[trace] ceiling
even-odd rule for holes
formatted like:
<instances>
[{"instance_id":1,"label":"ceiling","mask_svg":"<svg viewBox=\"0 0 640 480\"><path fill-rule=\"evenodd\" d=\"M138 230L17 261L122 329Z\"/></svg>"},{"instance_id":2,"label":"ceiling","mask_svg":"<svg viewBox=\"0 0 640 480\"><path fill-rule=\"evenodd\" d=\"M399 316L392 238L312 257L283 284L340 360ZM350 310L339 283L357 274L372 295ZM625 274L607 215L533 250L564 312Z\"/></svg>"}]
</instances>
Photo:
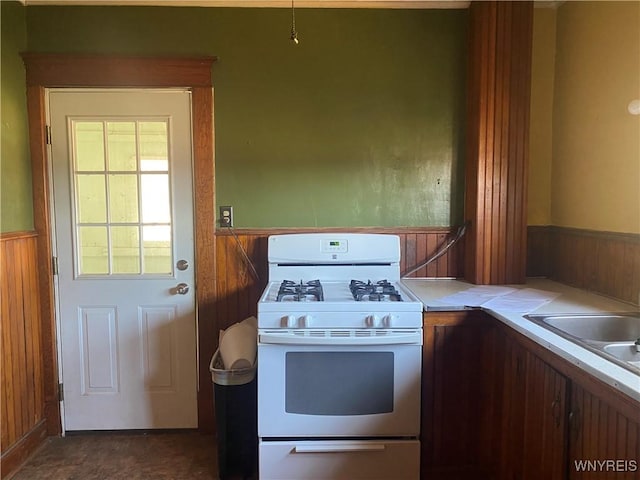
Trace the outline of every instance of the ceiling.
<instances>
[{"instance_id":1,"label":"ceiling","mask_svg":"<svg viewBox=\"0 0 640 480\"><path fill-rule=\"evenodd\" d=\"M295 8L369 8L392 9L466 9L472 0L18 0L26 6L47 5L86 6L143 6L220 7L276 8L291 8L294 1ZM534 0L534 6L538 8L557 8L566 0Z\"/></svg>"},{"instance_id":2,"label":"ceiling","mask_svg":"<svg viewBox=\"0 0 640 480\"><path fill-rule=\"evenodd\" d=\"M21 0L24 5L69 5L122 6L180 6L213 7L245 7L290 8L293 0ZM470 0L295 0L295 8L384 8L417 9L467 8Z\"/></svg>"}]
</instances>

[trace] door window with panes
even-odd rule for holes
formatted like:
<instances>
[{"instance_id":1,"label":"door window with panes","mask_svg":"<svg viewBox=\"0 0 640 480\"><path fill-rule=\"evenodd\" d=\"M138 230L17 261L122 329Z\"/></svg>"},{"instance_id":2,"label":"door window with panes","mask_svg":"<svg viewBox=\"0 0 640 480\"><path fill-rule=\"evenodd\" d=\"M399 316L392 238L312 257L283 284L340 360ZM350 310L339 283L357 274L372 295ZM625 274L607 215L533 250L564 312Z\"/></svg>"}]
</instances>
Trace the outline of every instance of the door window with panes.
<instances>
[{"instance_id":1,"label":"door window with panes","mask_svg":"<svg viewBox=\"0 0 640 480\"><path fill-rule=\"evenodd\" d=\"M75 270L76 276L169 275L173 274L172 218L169 158L170 146L168 141L170 124L168 119L154 118L128 119L71 119L72 143L72 184L74 191L74 214Z\"/></svg>"}]
</instances>

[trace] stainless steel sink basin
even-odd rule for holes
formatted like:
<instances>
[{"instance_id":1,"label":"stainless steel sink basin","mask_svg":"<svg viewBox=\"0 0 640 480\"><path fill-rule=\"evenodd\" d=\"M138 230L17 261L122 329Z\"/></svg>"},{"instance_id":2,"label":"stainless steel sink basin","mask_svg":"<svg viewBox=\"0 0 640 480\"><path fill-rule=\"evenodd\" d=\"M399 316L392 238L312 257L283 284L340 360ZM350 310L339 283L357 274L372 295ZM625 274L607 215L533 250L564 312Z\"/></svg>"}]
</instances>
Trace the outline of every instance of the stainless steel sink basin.
<instances>
[{"instance_id":1,"label":"stainless steel sink basin","mask_svg":"<svg viewBox=\"0 0 640 480\"><path fill-rule=\"evenodd\" d=\"M604 351L609 354L614 356L619 359L632 364L640 368L640 353L637 349L635 344L625 344L619 343L617 344L612 344L604 346Z\"/></svg>"},{"instance_id":2,"label":"stainless steel sink basin","mask_svg":"<svg viewBox=\"0 0 640 480\"><path fill-rule=\"evenodd\" d=\"M629 314L608 314L606 315L570 315L538 316L532 315L529 317L538 317L541 321L554 328L581 339L605 342L615 342L634 341L640 337L640 316Z\"/></svg>"},{"instance_id":3,"label":"stainless steel sink basin","mask_svg":"<svg viewBox=\"0 0 640 480\"><path fill-rule=\"evenodd\" d=\"M636 350L634 342L640 338L640 312L635 313L580 314L536 315L525 315L526 318L607 359L635 373L640 376L640 353Z\"/></svg>"}]
</instances>

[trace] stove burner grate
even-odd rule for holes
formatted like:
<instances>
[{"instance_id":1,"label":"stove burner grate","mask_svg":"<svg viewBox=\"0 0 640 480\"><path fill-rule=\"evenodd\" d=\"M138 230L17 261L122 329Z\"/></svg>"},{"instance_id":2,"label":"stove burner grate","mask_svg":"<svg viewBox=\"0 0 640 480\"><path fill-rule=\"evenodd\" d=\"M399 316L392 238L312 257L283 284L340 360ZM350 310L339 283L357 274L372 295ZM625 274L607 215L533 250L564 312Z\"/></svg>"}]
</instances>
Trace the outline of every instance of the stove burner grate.
<instances>
[{"instance_id":1,"label":"stove burner grate","mask_svg":"<svg viewBox=\"0 0 640 480\"><path fill-rule=\"evenodd\" d=\"M289 301L324 301L324 298L322 286L319 280L314 280L306 282L301 281L298 283L288 280L284 280L280 285L277 296L276 302Z\"/></svg>"},{"instance_id":2,"label":"stove burner grate","mask_svg":"<svg viewBox=\"0 0 640 480\"><path fill-rule=\"evenodd\" d=\"M369 279L366 283L358 280L351 280L350 287L353 297L357 301L402 301L402 298L395 286L386 280L383 280L373 283Z\"/></svg>"}]
</instances>

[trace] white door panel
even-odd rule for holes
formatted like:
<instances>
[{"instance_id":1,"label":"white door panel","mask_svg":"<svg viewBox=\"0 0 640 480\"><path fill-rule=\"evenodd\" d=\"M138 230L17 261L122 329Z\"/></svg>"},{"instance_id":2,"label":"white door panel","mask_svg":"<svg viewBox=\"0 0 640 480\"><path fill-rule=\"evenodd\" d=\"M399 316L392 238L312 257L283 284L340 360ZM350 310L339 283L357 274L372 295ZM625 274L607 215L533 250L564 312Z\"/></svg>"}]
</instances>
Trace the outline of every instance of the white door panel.
<instances>
[{"instance_id":1,"label":"white door panel","mask_svg":"<svg viewBox=\"0 0 640 480\"><path fill-rule=\"evenodd\" d=\"M54 201L55 249L58 259L57 289L64 398L65 430L175 428L197 427L196 329L195 322L191 121L190 96L187 91L53 90L49 94ZM189 267L184 270L175 267L179 260L187 260ZM178 291L177 284L185 284L189 289Z\"/></svg>"}]
</instances>

